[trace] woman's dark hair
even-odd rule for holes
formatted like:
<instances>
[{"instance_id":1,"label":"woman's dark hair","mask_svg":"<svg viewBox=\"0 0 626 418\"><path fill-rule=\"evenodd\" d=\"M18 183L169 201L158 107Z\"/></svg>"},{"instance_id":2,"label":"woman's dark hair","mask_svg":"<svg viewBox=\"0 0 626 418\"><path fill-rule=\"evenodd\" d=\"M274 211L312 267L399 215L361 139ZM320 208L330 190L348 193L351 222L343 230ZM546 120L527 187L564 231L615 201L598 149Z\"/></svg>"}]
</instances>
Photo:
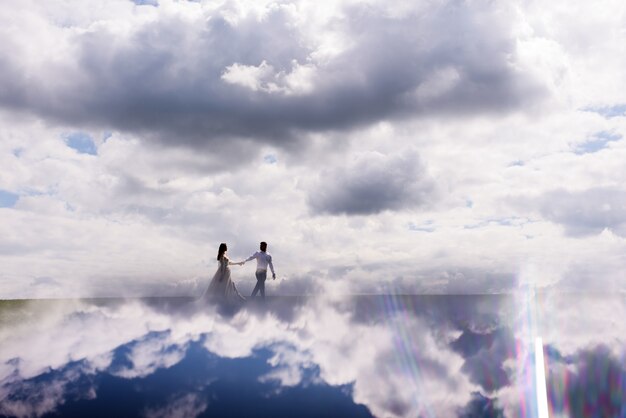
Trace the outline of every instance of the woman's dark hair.
<instances>
[{"instance_id":1,"label":"woman's dark hair","mask_svg":"<svg viewBox=\"0 0 626 418\"><path fill-rule=\"evenodd\" d=\"M223 255L227 250L227 246L225 243L221 243L218 250L217 260L221 260L223 256Z\"/></svg>"}]
</instances>

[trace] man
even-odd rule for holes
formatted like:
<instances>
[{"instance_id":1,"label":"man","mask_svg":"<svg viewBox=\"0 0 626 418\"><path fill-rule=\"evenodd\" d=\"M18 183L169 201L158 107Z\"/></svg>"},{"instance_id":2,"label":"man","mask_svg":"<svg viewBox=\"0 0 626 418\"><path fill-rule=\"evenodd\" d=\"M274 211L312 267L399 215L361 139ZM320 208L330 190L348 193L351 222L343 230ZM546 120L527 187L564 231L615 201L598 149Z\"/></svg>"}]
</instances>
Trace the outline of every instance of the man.
<instances>
[{"instance_id":1,"label":"man","mask_svg":"<svg viewBox=\"0 0 626 418\"><path fill-rule=\"evenodd\" d=\"M260 242L260 251L256 252L244 261L245 262L255 259L257 260L257 264L256 275L257 283L251 295L253 298L260 291L262 299L265 299L265 282L267 275L267 268L269 264L272 274L274 281L276 277L275 274L271 255L266 252L267 248L267 242Z\"/></svg>"}]
</instances>

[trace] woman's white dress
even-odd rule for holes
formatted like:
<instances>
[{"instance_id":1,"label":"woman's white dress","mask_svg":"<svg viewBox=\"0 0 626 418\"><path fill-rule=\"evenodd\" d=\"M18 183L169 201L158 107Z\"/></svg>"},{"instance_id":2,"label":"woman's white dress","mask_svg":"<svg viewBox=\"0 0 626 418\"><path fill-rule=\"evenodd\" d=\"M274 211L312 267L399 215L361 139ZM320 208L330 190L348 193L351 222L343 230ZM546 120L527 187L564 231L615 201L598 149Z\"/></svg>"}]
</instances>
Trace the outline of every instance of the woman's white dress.
<instances>
[{"instance_id":1,"label":"woman's white dress","mask_svg":"<svg viewBox=\"0 0 626 418\"><path fill-rule=\"evenodd\" d=\"M226 256L223 256L219 263L218 268L209 285L205 293L207 296L225 300L228 301L242 301L246 299L240 294L231 278L231 273L229 265L230 261Z\"/></svg>"}]
</instances>

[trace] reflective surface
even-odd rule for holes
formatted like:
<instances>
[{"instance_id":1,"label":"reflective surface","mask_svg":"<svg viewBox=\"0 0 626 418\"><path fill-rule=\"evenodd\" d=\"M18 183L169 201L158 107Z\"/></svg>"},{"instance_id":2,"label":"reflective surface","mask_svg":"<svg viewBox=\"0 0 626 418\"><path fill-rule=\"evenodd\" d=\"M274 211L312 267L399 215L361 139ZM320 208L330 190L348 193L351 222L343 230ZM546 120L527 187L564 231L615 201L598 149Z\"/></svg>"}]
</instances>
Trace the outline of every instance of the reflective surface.
<instances>
[{"instance_id":1,"label":"reflective surface","mask_svg":"<svg viewBox=\"0 0 626 418\"><path fill-rule=\"evenodd\" d=\"M0 416L133 416L156 417L220 416L318 417L322 416L391 417L538 417L534 341L542 338L548 404L551 417L626 417L626 380L625 333L626 298L616 295L534 294L528 291L506 296L432 296L278 297L232 306L191 299L0 301Z\"/></svg>"}]
</instances>

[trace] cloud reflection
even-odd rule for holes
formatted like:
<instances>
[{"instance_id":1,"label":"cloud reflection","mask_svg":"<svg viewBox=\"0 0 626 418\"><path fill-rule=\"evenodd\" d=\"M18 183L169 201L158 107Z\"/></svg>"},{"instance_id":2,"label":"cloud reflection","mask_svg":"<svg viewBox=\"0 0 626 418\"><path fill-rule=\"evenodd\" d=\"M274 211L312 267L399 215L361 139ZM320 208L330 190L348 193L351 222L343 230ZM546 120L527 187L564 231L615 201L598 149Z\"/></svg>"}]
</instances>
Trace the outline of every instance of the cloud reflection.
<instances>
[{"instance_id":1,"label":"cloud reflection","mask_svg":"<svg viewBox=\"0 0 626 418\"><path fill-rule=\"evenodd\" d=\"M206 410L207 406L207 401L196 394L185 394L169 402L165 407L153 409L147 409L145 413L146 418L175 418L196 417Z\"/></svg>"},{"instance_id":2,"label":"cloud reflection","mask_svg":"<svg viewBox=\"0 0 626 418\"><path fill-rule=\"evenodd\" d=\"M0 360L0 416L40 416L53 411L61 415L88 414L94 408L113 414L165 417L215 415L248 416L288 416L299 410L302 416L460 417L473 416L531 416L532 388L527 377L531 369L530 342L523 329L515 298L504 296L370 296L345 298L273 298L267 304L249 303L241 307L222 307L188 299L45 301L17 304L0 309ZM625 408L623 334L588 334L586 339L552 329L545 333L549 400L553 411L566 416L587 416L581 411L593 408L604 416L622 416ZM568 300L567 296L539 297L538 309L545 327ZM607 299L578 298L587 311L586 327L604 320L594 314ZM578 401L582 392L596 394L596 400ZM568 316L561 312L561 330L569 330ZM624 302L614 297L614 306L624 306Z\"/></svg>"}]
</instances>

